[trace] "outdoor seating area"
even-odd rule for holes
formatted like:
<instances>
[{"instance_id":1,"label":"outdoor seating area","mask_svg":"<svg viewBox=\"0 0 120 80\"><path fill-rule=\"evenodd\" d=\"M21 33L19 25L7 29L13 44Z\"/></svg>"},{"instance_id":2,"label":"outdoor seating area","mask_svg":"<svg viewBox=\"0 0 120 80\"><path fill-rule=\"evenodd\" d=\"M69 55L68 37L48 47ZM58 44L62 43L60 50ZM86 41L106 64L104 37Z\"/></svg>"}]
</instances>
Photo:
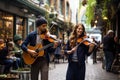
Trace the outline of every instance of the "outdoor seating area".
<instances>
[{"instance_id":1,"label":"outdoor seating area","mask_svg":"<svg viewBox=\"0 0 120 80\"><path fill-rule=\"evenodd\" d=\"M20 70L22 71L18 70L11 70L11 73L14 74L19 75L19 80L30 80L30 70L26 71L28 70Z\"/></svg>"},{"instance_id":2,"label":"outdoor seating area","mask_svg":"<svg viewBox=\"0 0 120 80\"><path fill-rule=\"evenodd\" d=\"M0 65L0 71L1 69L0 74L0 80L30 80L30 68L20 68L16 70L11 69L10 71L11 72L7 74L3 74L3 70L4 66L2 65Z\"/></svg>"},{"instance_id":3,"label":"outdoor seating area","mask_svg":"<svg viewBox=\"0 0 120 80\"><path fill-rule=\"evenodd\" d=\"M19 75L15 74L0 74L0 80L19 80Z\"/></svg>"}]
</instances>

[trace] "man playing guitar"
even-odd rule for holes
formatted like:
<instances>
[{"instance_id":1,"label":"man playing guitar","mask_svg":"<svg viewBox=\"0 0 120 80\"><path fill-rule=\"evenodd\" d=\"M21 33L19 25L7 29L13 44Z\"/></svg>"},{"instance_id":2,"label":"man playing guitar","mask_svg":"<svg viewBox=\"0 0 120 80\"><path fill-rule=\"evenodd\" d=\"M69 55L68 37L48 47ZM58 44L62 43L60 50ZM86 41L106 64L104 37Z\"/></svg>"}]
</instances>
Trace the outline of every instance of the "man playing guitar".
<instances>
[{"instance_id":1,"label":"man playing guitar","mask_svg":"<svg viewBox=\"0 0 120 80\"><path fill-rule=\"evenodd\" d=\"M49 64L49 53L53 53L54 52L56 47L57 47L57 43L54 41L50 42L49 39L42 38L41 35L45 35L47 34L43 34L47 32L47 22L45 18L41 17L39 17L36 21L36 29L37 27L36 31L31 32L26 38L22 44L22 46L21 47L24 52L23 54L23 58L26 64L32 65L31 66L31 80L38 80L39 72L40 70L41 74L41 80L48 80L48 76ZM51 44L52 43L54 44Z\"/></svg>"}]
</instances>

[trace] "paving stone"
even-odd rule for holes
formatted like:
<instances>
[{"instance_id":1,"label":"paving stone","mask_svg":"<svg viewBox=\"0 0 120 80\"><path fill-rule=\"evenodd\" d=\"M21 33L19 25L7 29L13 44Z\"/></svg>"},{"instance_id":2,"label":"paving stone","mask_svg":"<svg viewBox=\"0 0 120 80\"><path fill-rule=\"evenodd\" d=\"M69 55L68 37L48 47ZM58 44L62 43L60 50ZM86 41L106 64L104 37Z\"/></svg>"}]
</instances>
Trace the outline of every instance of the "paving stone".
<instances>
[{"instance_id":1,"label":"paving stone","mask_svg":"<svg viewBox=\"0 0 120 80\"><path fill-rule=\"evenodd\" d=\"M92 64L92 61L89 60L87 64L86 62L86 78L85 76L86 79L84 80L120 80L120 78L118 74L113 74L115 73L106 72L103 68L102 70L102 66L101 62L97 62L96 64ZM55 64L50 64L49 76L49 80L65 80L67 68L68 63L66 62L64 63L62 62L58 64L53 65Z\"/></svg>"}]
</instances>

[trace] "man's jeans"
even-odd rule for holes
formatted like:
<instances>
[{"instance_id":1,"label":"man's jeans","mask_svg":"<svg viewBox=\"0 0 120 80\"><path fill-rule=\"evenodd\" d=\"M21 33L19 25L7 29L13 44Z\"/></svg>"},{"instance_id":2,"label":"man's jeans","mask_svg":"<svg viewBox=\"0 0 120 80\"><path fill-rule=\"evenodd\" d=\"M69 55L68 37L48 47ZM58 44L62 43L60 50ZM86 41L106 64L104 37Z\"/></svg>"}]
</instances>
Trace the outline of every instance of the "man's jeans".
<instances>
[{"instance_id":1,"label":"man's jeans","mask_svg":"<svg viewBox=\"0 0 120 80\"><path fill-rule=\"evenodd\" d=\"M31 65L31 80L38 80L39 74L42 74L41 75L41 80L48 80L48 74L49 64L45 58L46 57L38 57L35 62ZM39 72L40 72L41 73L39 73Z\"/></svg>"},{"instance_id":2,"label":"man's jeans","mask_svg":"<svg viewBox=\"0 0 120 80\"><path fill-rule=\"evenodd\" d=\"M108 51L104 51L105 55L105 61L106 67L106 71L110 71L111 69L112 64L114 59L114 55L113 54L115 53Z\"/></svg>"}]
</instances>

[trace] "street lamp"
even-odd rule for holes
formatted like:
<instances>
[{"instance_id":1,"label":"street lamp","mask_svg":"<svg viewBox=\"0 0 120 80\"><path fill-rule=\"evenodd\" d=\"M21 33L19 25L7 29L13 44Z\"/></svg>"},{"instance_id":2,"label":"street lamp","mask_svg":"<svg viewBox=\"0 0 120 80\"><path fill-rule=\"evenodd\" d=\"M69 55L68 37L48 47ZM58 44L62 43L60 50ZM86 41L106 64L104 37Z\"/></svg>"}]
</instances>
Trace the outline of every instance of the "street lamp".
<instances>
[{"instance_id":1,"label":"street lamp","mask_svg":"<svg viewBox=\"0 0 120 80\"><path fill-rule=\"evenodd\" d=\"M102 18L105 20L109 19L105 16L105 17Z\"/></svg>"}]
</instances>

